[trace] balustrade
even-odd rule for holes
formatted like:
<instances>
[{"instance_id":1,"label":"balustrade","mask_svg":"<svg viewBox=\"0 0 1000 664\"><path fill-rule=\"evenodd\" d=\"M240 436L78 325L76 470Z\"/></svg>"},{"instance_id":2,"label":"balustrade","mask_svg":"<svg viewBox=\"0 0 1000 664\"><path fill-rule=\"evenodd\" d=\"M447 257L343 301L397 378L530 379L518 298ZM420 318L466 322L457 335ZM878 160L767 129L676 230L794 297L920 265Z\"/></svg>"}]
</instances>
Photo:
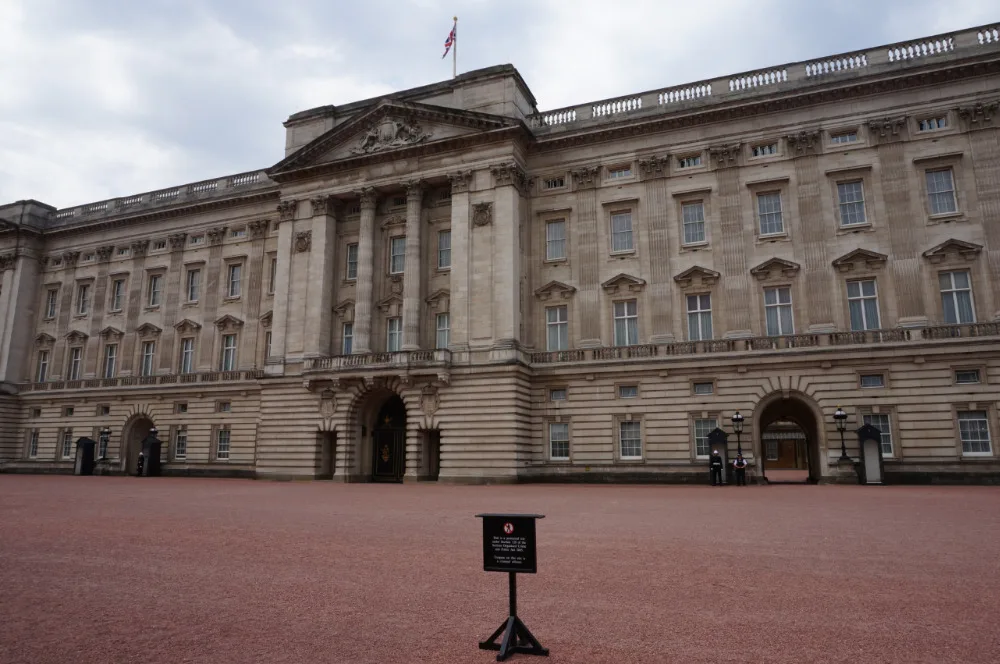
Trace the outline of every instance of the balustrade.
<instances>
[{"instance_id":1,"label":"balustrade","mask_svg":"<svg viewBox=\"0 0 1000 664\"><path fill-rule=\"evenodd\" d=\"M868 66L868 60L866 55L862 53L848 56L839 56L818 61L806 63L805 68L805 76L811 77L844 71L864 68Z\"/></svg>"},{"instance_id":2,"label":"balustrade","mask_svg":"<svg viewBox=\"0 0 1000 664\"><path fill-rule=\"evenodd\" d=\"M954 38L949 37L894 46L889 48L887 52L887 57L890 62L895 62L945 53L954 50Z\"/></svg>"},{"instance_id":3,"label":"balustrade","mask_svg":"<svg viewBox=\"0 0 1000 664\"><path fill-rule=\"evenodd\" d=\"M86 389L141 387L159 385L187 384L201 382L230 382L262 379L264 373L261 369L232 371L179 374L167 374L156 376L132 376L64 381L51 381L43 383L26 383L19 386L22 392Z\"/></svg>"},{"instance_id":4,"label":"balustrade","mask_svg":"<svg viewBox=\"0 0 1000 664\"><path fill-rule=\"evenodd\" d=\"M661 105L674 103L707 97L712 94L712 88L711 83L707 82L668 89L658 94L658 104Z\"/></svg>"}]
</instances>

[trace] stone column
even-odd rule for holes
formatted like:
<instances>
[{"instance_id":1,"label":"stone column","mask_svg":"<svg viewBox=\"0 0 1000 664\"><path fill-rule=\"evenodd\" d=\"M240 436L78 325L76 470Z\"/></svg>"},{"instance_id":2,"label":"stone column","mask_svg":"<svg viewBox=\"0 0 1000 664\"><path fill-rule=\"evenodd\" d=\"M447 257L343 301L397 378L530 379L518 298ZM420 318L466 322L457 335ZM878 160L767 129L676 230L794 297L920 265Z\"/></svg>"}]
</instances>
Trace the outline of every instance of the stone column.
<instances>
[{"instance_id":1,"label":"stone column","mask_svg":"<svg viewBox=\"0 0 1000 664\"><path fill-rule=\"evenodd\" d=\"M62 299L56 331L56 340L50 357L49 374L50 380L62 377L65 356L67 346L66 337L76 313L77 299L76 266L80 251L67 251L62 254L63 267L62 288Z\"/></svg>"},{"instance_id":2,"label":"stone column","mask_svg":"<svg viewBox=\"0 0 1000 664\"><path fill-rule=\"evenodd\" d=\"M331 355L331 323L334 274L336 250L335 213L336 200L326 195L311 199L312 221L310 244L308 295L306 306L306 315L304 349L304 357L319 357Z\"/></svg>"},{"instance_id":3,"label":"stone column","mask_svg":"<svg viewBox=\"0 0 1000 664\"><path fill-rule=\"evenodd\" d=\"M242 352L239 353L239 369L257 368L258 344L263 342L260 321L260 308L263 292L264 257L266 238L269 227L269 220L253 220L248 223L248 231L251 242L248 260L248 273L247 286L244 292L245 303L244 309L246 320L240 342Z\"/></svg>"},{"instance_id":4,"label":"stone column","mask_svg":"<svg viewBox=\"0 0 1000 664\"><path fill-rule=\"evenodd\" d=\"M421 237L422 231L421 214L424 189L422 181L412 181L407 184L406 242L405 253L403 305L403 331L402 350L416 350L420 348L420 339L422 303L422 276L423 266L421 258Z\"/></svg>"},{"instance_id":5,"label":"stone column","mask_svg":"<svg viewBox=\"0 0 1000 664\"><path fill-rule=\"evenodd\" d=\"M183 232L169 235L168 239L170 248L170 260L165 291L165 302L162 320L162 330L158 352L159 373L173 373L177 364L174 344L176 336L175 326L182 299L186 300L186 278L183 262L183 251L187 241L187 234Z\"/></svg>"},{"instance_id":6,"label":"stone column","mask_svg":"<svg viewBox=\"0 0 1000 664\"><path fill-rule=\"evenodd\" d=\"M981 303L982 311L991 314L993 321L1000 320L1000 279L1000 119L996 116L1000 110L1000 102L992 101L959 108L958 113L969 143L974 181L983 231L984 251L988 278L980 292L986 292L992 298L992 311L987 310L988 303Z\"/></svg>"},{"instance_id":7,"label":"stone column","mask_svg":"<svg viewBox=\"0 0 1000 664\"><path fill-rule=\"evenodd\" d=\"M0 294L0 383L6 382L35 381L32 373L35 369L32 344L35 333L37 300L39 285L39 265L34 256L23 253L23 248L0 255L0 283L2 287ZM50 370L54 367L50 362Z\"/></svg>"},{"instance_id":8,"label":"stone column","mask_svg":"<svg viewBox=\"0 0 1000 664\"><path fill-rule=\"evenodd\" d=\"M470 239L469 190L473 175L470 171L450 175L452 185L451 212L452 265L450 273L450 349L456 351L468 351L470 335L469 304L470 265L469 256Z\"/></svg>"},{"instance_id":9,"label":"stone column","mask_svg":"<svg viewBox=\"0 0 1000 664\"><path fill-rule=\"evenodd\" d=\"M204 285L203 306L203 321L199 343L199 357L198 368L202 371L213 371L219 369L219 358L216 354L215 343L219 330L213 323L218 317L220 278L225 279L223 259L223 243L227 227L222 226L209 229L206 234L210 246L207 264L207 273Z\"/></svg>"},{"instance_id":10,"label":"stone column","mask_svg":"<svg viewBox=\"0 0 1000 664\"><path fill-rule=\"evenodd\" d=\"M358 260L354 325L353 354L370 354L372 322L374 259L373 237L377 195L373 186L360 190L360 227L358 247Z\"/></svg>"},{"instance_id":11,"label":"stone column","mask_svg":"<svg viewBox=\"0 0 1000 664\"><path fill-rule=\"evenodd\" d=\"M600 282L599 240L596 195L596 191L600 170L600 165L586 166L572 172L572 176L577 194L576 198L578 206L577 223L578 227L577 236L579 261L578 282L579 286L575 315L579 321L580 339L578 346L583 347L600 347L602 343L601 339Z\"/></svg>"},{"instance_id":12,"label":"stone column","mask_svg":"<svg viewBox=\"0 0 1000 664\"><path fill-rule=\"evenodd\" d=\"M493 224L494 252L493 295L493 346L506 349L520 341L520 325L521 303L520 295L521 275L521 254L520 237L522 192L526 190L526 177L520 166L514 162L491 168L495 189L493 210L481 204L476 205L473 217L473 225Z\"/></svg>"},{"instance_id":13,"label":"stone column","mask_svg":"<svg viewBox=\"0 0 1000 664\"><path fill-rule=\"evenodd\" d=\"M282 375L284 358L286 353L286 337L290 295L289 290L292 246L295 214L297 209L297 200L284 200L277 205L278 219L277 271L275 281L274 308L272 314L272 332L271 357L276 359L272 365L265 359L265 369L268 374Z\"/></svg>"},{"instance_id":14,"label":"stone column","mask_svg":"<svg viewBox=\"0 0 1000 664\"><path fill-rule=\"evenodd\" d=\"M722 300L719 304L726 313L722 320L725 326L724 338L743 338L752 336L750 303L754 301L749 284L746 251L746 246L753 246L751 229L744 221L744 209L740 186L739 169L743 145L735 143L710 147L710 156L717 174L720 226L722 257L721 274Z\"/></svg>"},{"instance_id":15,"label":"stone column","mask_svg":"<svg viewBox=\"0 0 1000 664\"><path fill-rule=\"evenodd\" d=\"M650 276L647 304L651 311L652 325L650 337L651 343L668 343L674 341L672 306L671 252L670 231L668 223L668 211L670 207L667 194L667 177L669 170L669 156L640 159L639 165L644 185L649 252L644 252L643 260Z\"/></svg>"},{"instance_id":16,"label":"stone column","mask_svg":"<svg viewBox=\"0 0 1000 664\"><path fill-rule=\"evenodd\" d=\"M109 269L109 265L114 249L113 245L99 247L96 251L99 262L99 272L95 287L89 336L84 353L84 364L80 376L84 378L96 376L100 364L101 340L99 335L104 326L104 312L106 299Z\"/></svg>"}]
</instances>

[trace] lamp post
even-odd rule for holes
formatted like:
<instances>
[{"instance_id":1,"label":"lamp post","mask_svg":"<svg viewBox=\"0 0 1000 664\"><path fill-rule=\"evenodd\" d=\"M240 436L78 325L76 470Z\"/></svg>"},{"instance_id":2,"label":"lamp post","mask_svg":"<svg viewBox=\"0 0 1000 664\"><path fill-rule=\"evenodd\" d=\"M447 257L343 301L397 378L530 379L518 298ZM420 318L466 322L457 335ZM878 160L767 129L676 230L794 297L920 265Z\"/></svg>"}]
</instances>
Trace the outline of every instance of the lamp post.
<instances>
[{"instance_id":1,"label":"lamp post","mask_svg":"<svg viewBox=\"0 0 1000 664\"><path fill-rule=\"evenodd\" d=\"M111 430L106 425L101 431L99 437L99 460L103 460L106 458L109 442Z\"/></svg>"},{"instance_id":2,"label":"lamp post","mask_svg":"<svg viewBox=\"0 0 1000 664\"><path fill-rule=\"evenodd\" d=\"M840 433L842 450L840 461L851 461L846 452L846 446L844 436L847 424L847 414L838 405L837 409L833 415L838 429Z\"/></svg>"},{"instance_id":3,"label":"lamp post","mask_svg":"<svg viewBox=\"0 0 1000 664\"><path fill-rule=\"evenodd\" d=\"M741 439L741 435L745 418L737 410L731 419L733 427L733 429L737 436L738 454L742 456Z\"/></svg>"}]
</instances>

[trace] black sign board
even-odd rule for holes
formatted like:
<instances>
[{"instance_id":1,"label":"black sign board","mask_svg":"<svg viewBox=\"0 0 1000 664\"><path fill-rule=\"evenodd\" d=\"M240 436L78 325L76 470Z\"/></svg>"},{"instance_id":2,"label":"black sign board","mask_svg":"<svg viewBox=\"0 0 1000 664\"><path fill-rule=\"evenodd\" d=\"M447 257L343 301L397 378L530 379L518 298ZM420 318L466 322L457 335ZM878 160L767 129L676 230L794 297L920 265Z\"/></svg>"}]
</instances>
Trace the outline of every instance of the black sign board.
<instances>
[{"instance_id":1,"label":"black sign board","mask_svg":"<svg viewBox=\"0 0 1000 664\"><path fill-rule=\"evenodd\" d=\"M536 538L535 519L544 518L540 515L503 514L479 514L483 521L483 536L484 570L500 572L537 573Z\"/></svg>"}]
</instances>

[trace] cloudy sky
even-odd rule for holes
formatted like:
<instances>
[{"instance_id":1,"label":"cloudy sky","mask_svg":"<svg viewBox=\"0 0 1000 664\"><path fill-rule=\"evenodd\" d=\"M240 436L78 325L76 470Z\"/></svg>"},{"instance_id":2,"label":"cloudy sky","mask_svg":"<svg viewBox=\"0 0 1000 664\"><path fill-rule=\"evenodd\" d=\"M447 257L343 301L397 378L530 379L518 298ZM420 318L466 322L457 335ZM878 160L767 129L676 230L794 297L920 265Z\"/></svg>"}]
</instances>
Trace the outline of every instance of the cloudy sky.
<instances>
[{"instance_id":1,"label":"cloudy sky","mask_svg":"<svg viewBox=\"0 0 1000 664\"><path fill-rule=\"evenodd\" d=\"M459 71L512 62L526 79L542 110L1000 21L996 0L844 0L829 3L798 0L558 0L0 0L0 204L31 197L60 208L268 166L283 157L283 120L296 111L320 105L344 103L451 77L451 62L440 58L453 13L460 17Z\"/></svg>"}]
</instances>

